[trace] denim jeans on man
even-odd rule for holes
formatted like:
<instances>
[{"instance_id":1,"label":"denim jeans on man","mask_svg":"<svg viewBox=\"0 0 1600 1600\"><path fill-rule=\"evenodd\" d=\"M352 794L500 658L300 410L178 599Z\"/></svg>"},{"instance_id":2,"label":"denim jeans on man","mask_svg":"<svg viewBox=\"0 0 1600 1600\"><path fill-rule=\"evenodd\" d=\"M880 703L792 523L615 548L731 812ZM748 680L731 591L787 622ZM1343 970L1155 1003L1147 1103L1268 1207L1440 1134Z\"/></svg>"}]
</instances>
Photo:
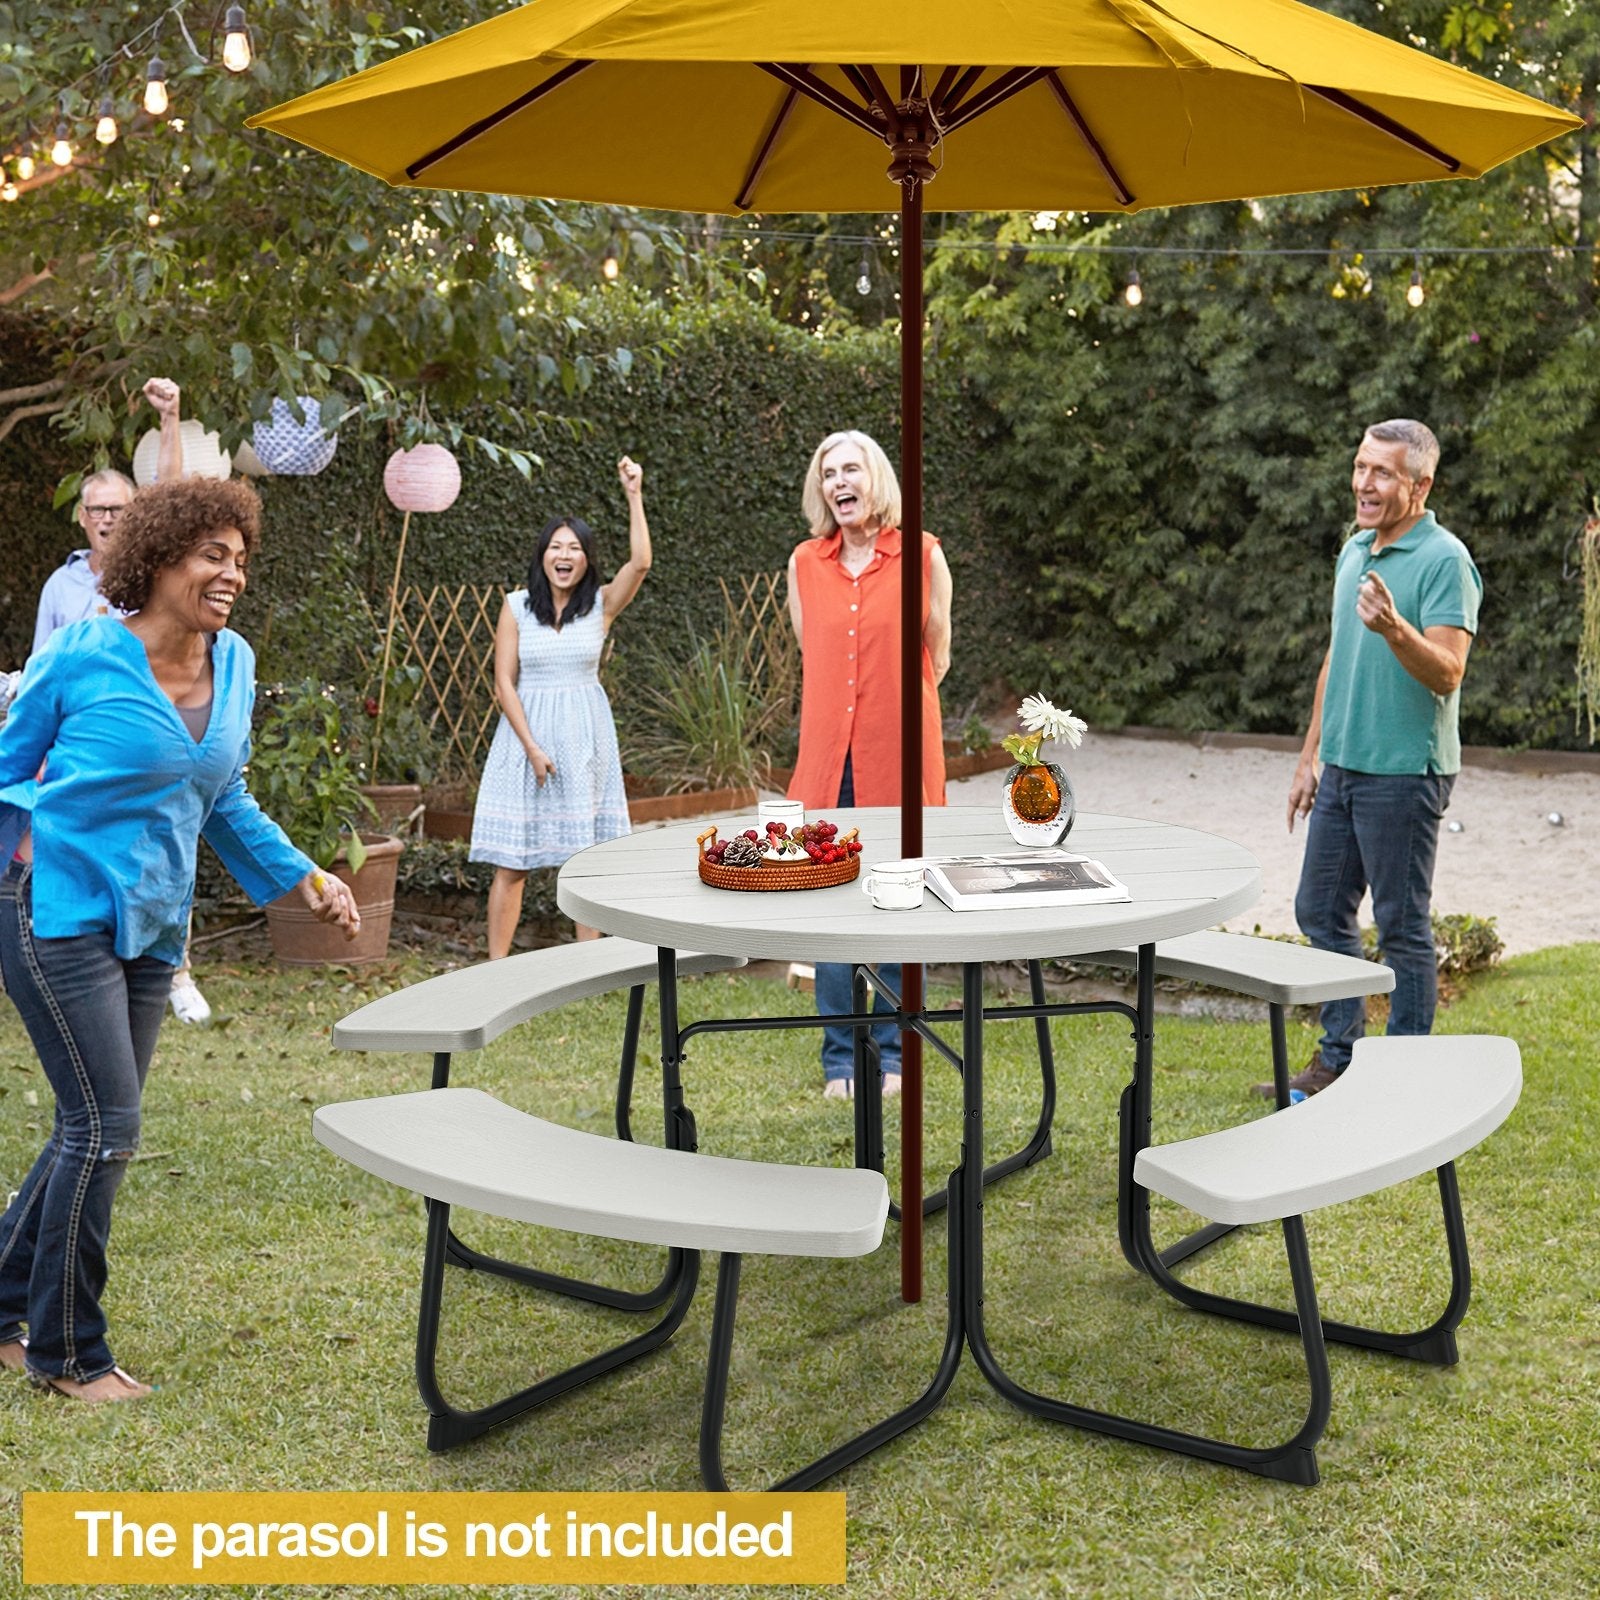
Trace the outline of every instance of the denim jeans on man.
<instances>
[{"instance_id":1,"label":"denim jeans on man","mask_svg":"<svg viewBox=\"0 0 1600 1600\"><path fill-rule=\"evenodd\" d=\"M1430 1032L1437 1001L1437 962L1431 924L1431 890L1439 829L1455 780L1454 774L1369 774L1325 764L1310 817L1295 910L1299 927L1314 947L1359 957L1363 954L1356 915L1364 892L1370 885L1382 959L1396 973L1387 1029L1390 1035L1421 1035ZM1365 1001L1359 998L1327 1002L1322 1008L1323 1036L1319 1047L1323 1066L1340 1073L1348 1065L1354 1041L1365 1032Z\"/></svg>"},{"instance_id":2,"label":"denim jeans on man","mask_svg":"<svg viewBox=\"0 0 1600 1600\"><path fill-rule=\"evenodd\" d=\"M815 998L818 1015L850 1013L852 1009L852 963L817 963L815 969ZM821 1057L825 1080L852 1080L854 1069L852 1030L842 1027L825 1027ZM901 1070L901 1035L891 1023L873 1027L871 1036L879 1048L881 1073L898 1075ZM852 759L847 753L837 803L841 808L855 805ZM899 964L879 964L877 969L885 982L898 992L901 981L901 970ZM884 996L874 991L873 1011L891 1010Z\"/></svg>"},{"instance_id":3,"label":"denim jeans on man","mask_svg":"<svg viewBox=\"0 0 1600 1600\"><path fill-rule=\"evenodd\" d=\"M116 955L110 932L41 940L33 937L31 867L13 861L0 882L0 962L6 991L19 1010L56 1099L54 1125L43 1150L0 1220L0 1344L28 1334L28 1366L42 1374L88 1382L114 1368L101 1301L107 1275L106 1256L113 1200L139 1139L141 1094L170 990L173 966L148 955L127 961Z\"/></svg>"}]
</instances>

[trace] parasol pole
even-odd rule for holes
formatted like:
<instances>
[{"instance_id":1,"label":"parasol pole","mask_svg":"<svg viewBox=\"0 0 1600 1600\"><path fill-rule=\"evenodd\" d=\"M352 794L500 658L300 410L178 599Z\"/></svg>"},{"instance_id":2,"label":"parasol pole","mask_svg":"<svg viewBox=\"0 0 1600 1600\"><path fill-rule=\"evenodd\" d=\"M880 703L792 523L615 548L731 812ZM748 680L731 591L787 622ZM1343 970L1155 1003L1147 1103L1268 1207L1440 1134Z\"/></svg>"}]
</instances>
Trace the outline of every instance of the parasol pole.
<instances>
[{"instance_id":1,"label":"parasol pole","mask_svg":"<svg viewBox=\"0 0 1600 1600\"><path fill-rule=\"evenodd\" d=\"M909 100L901 103L889 174L901 189L901 398L902 576L901 599L901 856L918 857L923 853L923 697L921 668L923 595L921 545L923 518L923 185L934 174L930 156L932 126L925 101ZM902 1299L909 1304L922 1299L923 1090L921 1037L910 1029L902 1031L902 1142L901 1261ZM921 966L908 964L902 968L901 1008L911 1014L922 1009L923 975Z\"/></svg>"}]
</instances>

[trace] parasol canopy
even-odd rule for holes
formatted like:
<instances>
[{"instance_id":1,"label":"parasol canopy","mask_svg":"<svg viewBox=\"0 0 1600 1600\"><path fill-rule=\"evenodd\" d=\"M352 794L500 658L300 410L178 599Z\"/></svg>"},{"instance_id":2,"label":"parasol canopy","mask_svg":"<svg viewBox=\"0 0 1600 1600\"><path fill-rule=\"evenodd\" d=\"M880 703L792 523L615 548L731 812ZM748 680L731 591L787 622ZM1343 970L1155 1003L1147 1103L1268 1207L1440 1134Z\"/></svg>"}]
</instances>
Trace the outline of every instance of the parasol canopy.
<instances>
[{"instance_id":1,"label":"parasol canopy","mask_svg":"<svg viewBox=\"0 0 1600 1600\"><path fill-rule=\"evenodd\" d=\"M1134 0L975 5L969 0L853 0L845 5L787 0L537 0L250 119L396 185L569 198L702 212L891 210L882 147L901 101L924 100L935 171L924 205L939 211L1052 208L1115 211L1477 175L1581 123L1566 113L1292 0L1192 0L1165 6Z\"/></svg>"}]
</instances>

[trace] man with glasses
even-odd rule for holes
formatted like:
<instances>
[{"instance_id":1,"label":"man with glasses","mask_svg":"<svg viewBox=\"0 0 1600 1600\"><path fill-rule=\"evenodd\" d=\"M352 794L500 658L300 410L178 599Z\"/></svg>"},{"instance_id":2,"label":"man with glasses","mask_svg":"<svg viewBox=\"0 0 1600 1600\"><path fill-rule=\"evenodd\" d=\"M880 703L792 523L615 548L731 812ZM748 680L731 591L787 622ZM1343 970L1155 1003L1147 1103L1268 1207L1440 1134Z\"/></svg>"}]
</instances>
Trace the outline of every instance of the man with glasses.
<instances>
[{"instance_id":1,"label":"man with glasses","mask_svg":"<svg viewBox=\"0 0 1600 1600\"><path fill-rule=\"evenodd\" d=\"M33 649L36 654L57 629L90 617L125 614L105 600L99 589L100 575L123 511L137 491L133 480L115 469L100 470L84 481L75 518L87 537L88 548L73 551L45 583L39 603ZM179 385L168 378L152 378L143 386L143 394L158 414L160 431L156 481L175 481L183 476ZM193 978L186 947L182 964L173 975L170 1001L174 1012L184 1023L201 1023L210 1019L211 1009Z\"/></svg>"},{"instance_id":2,"label":"man with glasses","mask_svg":"<svg viewBox=\"0 0 1600 1600\"><path fill-rule=\"evenodd\" d=\"M88 548L73 551L45 583L40 599L32 650L37 653L57 629L95 615L122 615L105 601L99 590L100 573L122 511L137 490L132 480L118 470L106 469L89 476L82 484L76 519L88 539ZM165 378L152 378L142 390L160 417L160 446L157 465L158 482L182 477L179 385Z\"/></svg>"}]
</instances>

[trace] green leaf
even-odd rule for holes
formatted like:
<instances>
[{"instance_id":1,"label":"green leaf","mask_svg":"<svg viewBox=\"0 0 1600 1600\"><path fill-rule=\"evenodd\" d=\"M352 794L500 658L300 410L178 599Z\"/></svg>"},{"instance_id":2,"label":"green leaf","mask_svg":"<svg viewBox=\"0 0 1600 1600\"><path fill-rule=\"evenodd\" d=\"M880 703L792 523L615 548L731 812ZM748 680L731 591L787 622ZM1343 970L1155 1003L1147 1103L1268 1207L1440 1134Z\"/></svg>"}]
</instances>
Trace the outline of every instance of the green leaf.
<instances>
[{"instance_id":1,"label":"green leaf","mask_svg":"<svg viewBox=\"0 0 1600 1600\"><path fill-rule=\"evenodd\" d=\"M233 378L237 381L242 379L252 370L254 363L253 351L249 345L241 342L236 342L231 345L232 368Z\"/></svg>"},{"instance_id":2,"label":"green leaf","mask_svg":"<svg viewBox=\"0 0 1600 1600\"><path fill-rule=\"evenodd\" d=\"M344 852L352 872L359 873L368 857L369 851L358 833L352 831L344 838Z\"/></svg>"}]
</instances>

